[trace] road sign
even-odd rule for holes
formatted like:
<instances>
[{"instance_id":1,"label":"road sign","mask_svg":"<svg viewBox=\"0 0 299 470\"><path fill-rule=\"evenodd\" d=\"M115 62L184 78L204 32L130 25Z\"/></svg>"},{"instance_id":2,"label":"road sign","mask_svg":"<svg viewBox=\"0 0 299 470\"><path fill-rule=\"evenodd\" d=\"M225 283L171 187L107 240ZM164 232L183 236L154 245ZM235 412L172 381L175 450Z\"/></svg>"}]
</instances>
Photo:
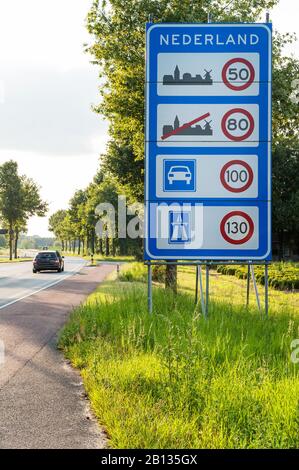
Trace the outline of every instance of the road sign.
<instances>
[{"instance_id":1,"label":"road sign","mask_svg":"<svg viewBox=\"0 0 299 470\"><path fill-rule=\"evenodd\" d=\"M271 32L271 24L147 24L146 155L146 204L145 259L267 260L271 259Z\"/></svg>"}]
</instances>

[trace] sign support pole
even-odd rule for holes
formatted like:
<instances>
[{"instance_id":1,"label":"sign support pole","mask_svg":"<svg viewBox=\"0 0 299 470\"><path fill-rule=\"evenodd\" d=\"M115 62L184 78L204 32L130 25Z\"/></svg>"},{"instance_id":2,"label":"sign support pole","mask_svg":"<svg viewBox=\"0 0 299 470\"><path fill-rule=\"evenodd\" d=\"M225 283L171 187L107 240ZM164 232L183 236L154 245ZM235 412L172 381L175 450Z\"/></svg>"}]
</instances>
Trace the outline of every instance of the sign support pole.
<instances>
[{"instance_id":1,"label":"sign support pole","mask_svg":"<svg viewBox=\"0 0 299 470\"><path fill-rule=\"evenodd\" d=\"M265 313L266 317L268 317L269 301L269 286L268 269L268 264L266 261L265 266Z\"/></svg>"},{"instance_id":2,"label":"sign support pole","mask_svg":"<svg viewBox=\"0 0 299 470\"><path fill-rule=\"evenodd\" d=\"M149 262L148 267L148 310L149 314L152 314L153 307L152 290L152 266Z\"/></svg>"},{"instance_id":3,"label":"sign support pole","mask_svg":"<svg viewBox=\"0 0 299 470\"><path fill-rule=\"evenodd\" d=\"M250 267L252 280L253 282L255 293L257 305L258 306L258 310L261 311L260 299L259 296L256 280L254 272L254 268L252 264Z\"/></svg>"},{"instance_id":4,"label":"sign support pole","mask_svg":"<svg viewBox=\"0 0 299 470\"><path fill-rule=\"evenodd\" d=\"M209 266L210 265L206 264L206 294L205 311L205 315L206 319L208 317L209 301Z\"/></svg>"},{"instance_id":5,"label":"sign support pole","mask_svg":"<svg viewBox=\"0 0 299 470\"><path fill-rule=\"evenodd\" d=\"M202 267L203 266L199 265L199 278L200 292L201 306L202 312L204 316L205 319L206 317L206 310L204 296L203 286L202 277Z\"/></svg>"},{"instance_id":6,"label":"sign support pole","mask_svg":"<svg viewBox=\"0 0 299 470\"><path fill-rule=\"evenodd\" d=\"M248 309L249 305L250 289L250 265L248 262L247 271L247 284L246 301L246 306Z\"/></svg>"},{"instance_id":7,"label":"sign support pole","mask_svg":"<svg viewBox=\"0 0 299 470\"><path fill-rule=\"evenodd\" d=\"M197 305L198 301L198 294L199 278L199 265L197 265L196 268L196 280L195 297L195 305Z\"/></svg>"}]
</instances>

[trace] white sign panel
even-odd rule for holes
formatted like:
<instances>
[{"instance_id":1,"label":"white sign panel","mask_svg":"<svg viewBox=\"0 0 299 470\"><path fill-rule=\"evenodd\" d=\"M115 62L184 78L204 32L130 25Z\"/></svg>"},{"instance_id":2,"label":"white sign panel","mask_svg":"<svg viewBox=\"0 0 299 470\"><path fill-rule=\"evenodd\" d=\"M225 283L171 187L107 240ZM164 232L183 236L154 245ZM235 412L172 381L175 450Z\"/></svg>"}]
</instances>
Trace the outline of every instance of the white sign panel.
<instances>
[{"instance_id":1,"label":"white sign panel","mask_svg":"<svg viewBox=\"0 0 299 470\"><path fill-rule=\"evenodd\" d=\"M198 204L191 206L186 203L181 206L175 203L170 205L160 205L156 207L156 220L155 233L152 235L157 237L157 249L175 250L185 248L189 250L194 249L203 249L207 250L212 249L237 250L241 248L252 250L258 249L259 218L259 207L228 206L205 206Z\"/></svg>"},{"instance_id":2,"label":"white sign panel","mask_svg":"<svg viewBox=\"0 0 299 470\"><path fill-rule=\"evenodd\" d=\"M157 110L158 115L157 122L157 145L161 147L223 147L224 145L232 147L251 146L259 146L259 106L256 104L233 105L219 104L160 104Z\"/></svg>"},{"instance_id":3,"label":"white sign panel","mask_svg":"<svg viewBox=\"0 0 299 470\"><path fill-rule=\"evenodd\" d=\"M202 198L206 197L217 198L256 198L258 195L258 159L257 155L185 155L181 156L175 155L157 155L156 178L156 196L160 198Z\"/></svg>"},{"instance_id":4,"label":"white sign panel","mask_svg":"<svg viewBox=\"0 0 299 470\"><path fill-rule=\"evenodd\" d=\"M208 55L204 53L160 53L158 57L158 94L162 96L194 96L194 94L204 96L225 96L240 95L255 96L259 94L260 77L259 54L255 53L238 54L217 53Z\"/></svg>"}]
</instances>

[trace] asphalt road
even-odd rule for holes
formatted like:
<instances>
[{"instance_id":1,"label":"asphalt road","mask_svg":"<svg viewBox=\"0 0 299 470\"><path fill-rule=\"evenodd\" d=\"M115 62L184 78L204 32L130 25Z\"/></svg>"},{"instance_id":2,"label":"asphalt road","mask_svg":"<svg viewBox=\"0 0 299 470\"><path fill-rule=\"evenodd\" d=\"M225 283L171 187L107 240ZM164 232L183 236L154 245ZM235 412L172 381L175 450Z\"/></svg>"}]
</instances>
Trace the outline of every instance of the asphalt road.
<instances>
[{"instance_id":1,"label":"asphalt road","mask_svg":"<svg viewBox=\"0 0 299 470\"><path fill-rule=\"evenodd\" d=\"M65 258L65 270L63 273L49 272L45 272L34 274L32 272L32 262L6 263L0 263L0 309L5 307L30 295L57 283L61 282L71 275L80 270L86 263L82 258Z\"/></svg>"},{"instance_id":2,"label":"asphalt road","mask_svg":"<svg viewBox=\"0 0 299 470\"><path fill-rule=\"evenodd\" d=\"M32 263L20 263L0 266L0 345L4 346L4 360L0 360L0 449L49 448L61 449L90 448L103 448L106 444L106 436L97 424L89 408L80 376L64 359L62 354L56 348L58 332L67 320L73 308L81 303L115 267L107 265L95 267L84 267L85 262L81 259L71 258L66 260L64 273L50 273L32 274Z\"/></svg>"}]
</instances>

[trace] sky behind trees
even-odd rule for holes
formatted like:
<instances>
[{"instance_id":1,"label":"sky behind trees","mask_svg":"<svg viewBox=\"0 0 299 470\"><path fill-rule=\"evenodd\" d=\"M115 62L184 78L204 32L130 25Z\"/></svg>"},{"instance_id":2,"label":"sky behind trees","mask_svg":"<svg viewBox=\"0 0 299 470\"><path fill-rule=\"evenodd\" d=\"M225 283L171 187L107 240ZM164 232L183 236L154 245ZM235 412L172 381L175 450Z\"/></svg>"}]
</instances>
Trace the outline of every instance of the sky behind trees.
<instances>
[{"instance_id":1,"label":"sky behind trees","mask_svg":"<svg viewBox=\"0 0 299 470\"><path fill-rule=\"evenodd\" d=\"M91 105L99 101L97 68L89 63L90 58L83 52L83 43L89 43L90 39L85 27L85 18L92 0L25 0L15 0L11 2L0 0L0 78L4 91L4 99L0 106L0 164L9 159L18 161L20 173L25 173L40 184L42 198L49 202L49 214L66 205L76 189L83 188L90 182L97 170L99 154L104 151L107 138L107 124L102 121L100 116L91 112ZM293 0L281 0L280 5L270 14L275 28L282 32L299 31L297 21L299 10L299 4ZM34 217L29 222L29 234L48 235L48 220ZM299 57L299 41L289 51Z\"/></svg>"}]
</instances>

